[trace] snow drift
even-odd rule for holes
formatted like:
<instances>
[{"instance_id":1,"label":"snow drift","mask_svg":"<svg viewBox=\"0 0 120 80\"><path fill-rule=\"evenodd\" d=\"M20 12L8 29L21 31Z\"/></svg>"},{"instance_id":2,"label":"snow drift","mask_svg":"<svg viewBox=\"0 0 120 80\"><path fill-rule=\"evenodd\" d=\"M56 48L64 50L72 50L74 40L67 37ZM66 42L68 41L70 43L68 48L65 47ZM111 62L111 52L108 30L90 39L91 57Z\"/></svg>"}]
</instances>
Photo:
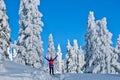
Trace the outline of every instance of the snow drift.
<instances>
[{"instance_id":1,"label":"snow drift","mask_svg":"<svg viewBox=\"0 0 120 80\"><path fill-rule=\"evenodd\" d=\"M2 61L4 62L0 62L0 80L120 80L120 75L118 74L71 74L73 73L69 74L71 73L67 74L61 74L49 75L46 71L38 69L33 68L28 66L26 66L19 64L9 61Z\"/></svg>"}]
</instances>

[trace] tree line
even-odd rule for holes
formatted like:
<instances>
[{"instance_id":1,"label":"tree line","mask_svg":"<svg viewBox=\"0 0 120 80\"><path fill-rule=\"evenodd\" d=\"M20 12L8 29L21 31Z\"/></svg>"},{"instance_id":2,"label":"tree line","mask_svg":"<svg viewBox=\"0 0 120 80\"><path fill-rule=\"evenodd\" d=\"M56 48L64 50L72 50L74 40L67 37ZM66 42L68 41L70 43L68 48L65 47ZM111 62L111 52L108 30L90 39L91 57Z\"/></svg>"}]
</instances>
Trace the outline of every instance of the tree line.
<instances>
[{"instance_id":1,"label":"tree line","mask_svg":"<svg viewBox=\"0 0 120 80\"><path fill-rule=\"evenodd\" d=\"M66 53L67 51L64 61L62 58L62 54L61 49L59 43L58 46L57 51L55 50L53 38L52 34L49 35L48 48L47 58L58 56L55 62L55 72L58 73L101 73L116 74L120 73L120 34L119 36L116 43L116 47L111 47L112 42L111 37L112 39L112 34L107 28L107 22L105 17L100 20L95 20L94 13L95 12L90 11L88 17L87 26L87 31L85 35L85 38L86 44L84 47L82 46L79 47L76 39L73 40L73 46L68 39L68 43L66 47ZM20 16L19 23L20 27L18 40L16 40L12 45L10 38L10 29L8 19L8 17L6 13L6 7L4 1L5 0L0 0L0 59L1 61L11 59L14 57L14 61L21 64L30 66L34 68L44 69L43 52L44 51L43 47L43 43L41 35L43 25L44 25L41 19L42 15L42 14L38 9L39 4L40 6L40 0L21 0L20 2L19 15ZM48 70L48 66L44 68L46 69L44 70ZM13 49L12 53L11 49Z\"/></svg>"}]
</instances>

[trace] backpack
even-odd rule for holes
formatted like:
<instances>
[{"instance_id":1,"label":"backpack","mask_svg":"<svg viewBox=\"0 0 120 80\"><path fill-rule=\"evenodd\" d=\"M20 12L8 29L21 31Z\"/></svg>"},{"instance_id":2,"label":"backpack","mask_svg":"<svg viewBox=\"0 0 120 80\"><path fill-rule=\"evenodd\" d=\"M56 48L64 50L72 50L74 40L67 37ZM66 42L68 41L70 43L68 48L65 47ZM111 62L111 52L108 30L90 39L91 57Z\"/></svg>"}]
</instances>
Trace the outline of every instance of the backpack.
<instances>
[{"instance_id":1,"label":"backpack","mask_svg":"<svg viewBox=\"0 0 120 80\"><path fill-rule=\"evenodd\" d=\"M49 65L52 66L53 66L53 60L50 60Z\"/></svg>"}]
</instances>

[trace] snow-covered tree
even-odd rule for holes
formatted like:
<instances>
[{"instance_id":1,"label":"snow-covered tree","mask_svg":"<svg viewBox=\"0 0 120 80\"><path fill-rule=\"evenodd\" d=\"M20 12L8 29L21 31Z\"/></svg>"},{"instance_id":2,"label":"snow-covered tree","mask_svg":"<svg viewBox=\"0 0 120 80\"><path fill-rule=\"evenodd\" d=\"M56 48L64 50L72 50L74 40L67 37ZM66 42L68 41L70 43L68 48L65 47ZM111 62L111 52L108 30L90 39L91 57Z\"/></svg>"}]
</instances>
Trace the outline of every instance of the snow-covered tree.
<instances>
[{"instance_id":1,"label":"snow-covered tree","mask_svg":"<svg viewBox=\"0 0 120 80\"><path fill-rule=\"evenodd\" d=\"M83 73L82 68L85 63L84 59L84 55L81 45L78 53L77 56L77 73Z\"/></svg>"},{"instance_id":2,"label":"snow-covered tree","mask_svg":"<svg viewBox=\"0 0 120 80\"><path fill-rule=\"evenodd\" d=\"M106 18L104 18L101 20L96 21L95 23L94 18L95 17L91 17L90 19L90 16L93 16L93 12L90 12L90 13L88 20L88 30L86 34L86 41L87 43L86 48L86 52L85 56L86 64L84 66L85 72L92 73L114 73L114 74L118 72L116 71L120 68L118 67L119 63L117 61L117 56L118 55L114 54L113 49L110 45L111 45L112 41L111 42L112 35L107 28L106 24L107 26Z\"/></svg>"},{"instance_id":3,"label":"snow-covered tree","mask_svg":"<svg viewBox=\"0 0 120 80\"><path fill-rule=\"evenodd\" d=\"M78 47L77 40L72 41L74 42L74 45L72 47L71 45L69 40L68 39L67 51L65 63L66 68L65 66L65 72L70 73L77 73L77 64L78 66L77 59L77 55L79 52Z\"/></svg>"},{"instance_id":4,"label":"snow-covered tree","mask_svg":"<svg viewBox=\"0 0 120 80\"><path fill-rule=\"evenodd\" d=\"M116 49L115 47L116 52L118 55L118 60L120 63L120 34L117 40L116 47Z\"/></svg>"},{"instance_id":5,"label":"snow-covered tree","mask_svg":"<svg viewBox=\"0 0 120 80\"><path fill-rule=\"evenodd\" d=\"M47 57L48 59L53 58L56 56L56 53L54 45L53 38L52 34L49 35L48 50Z\"/></svg>"},{"instance_id":6,"label":"snow-covered tree","mask_svg":"<svg viewBox=\"0 0 120 80\"><path fill-rule=\"evenodd\" d=\"M96 60L100 60L96 58L98 57L99 59L100 56L97 51L99 51L98 46L99 45L97 45L99 40L97 30L98 32L98 27L97 27L95 22L94 13L92 12L90 12L88 18L88 22L87 26L88 24L88 29L86 35L85 36L86 44L86 48L85 52L86 50L85 58L86 64L84 66L84 71L88 73L93 73L94 69L95 68L97 64L98 64L100 63Z\"/></svg>"},{"instance_id":7,"label":"snow-covered tree","mask_svg":"<svg viewBox=\"0 0 120 80\"><path fill-rule=\"evenodd\" d=\"M115 48L111 47L112 53L111 58L111 62L110 67L111 65L110 72L112 74L116 74L120 73L120 64L118 60L118 53L117 53Z\"/></svg>"},{"instance_id":8,"label":"snow-covered tree","mask_svg":"<svg viewBox=\"0 0 120 80\"><path fill-rule=\"evenodd\" d=\"M79 50L78 44L76 39L72 42L74 42L73 48L74 52L73 50L74 54L73 55L74 65L73 63L74 67L74 68L76 72L74 73L83 73L83 71L81 70L85 62L84 61L84 57L83 52L81 47L81 45Z\"/></svg>"},{"instance_id":9,"label":"snow-covered tree","mask_svg":"<svg viewBox=\"0 0 120 80\"><path fill-rule=\"evenodd\" d=\"M21 0L20 5L19 13L20 17L19 24L20 24L19 37L14 46L15 49L17 53L16 60L16 62L26 65L27 65L31 66L35 68L43 68L43 63L42 56L43 52L42 43L44 42L42 42L40 34L42 31L43 22L41 20L42 15L38 10L38 6L40 5L40 1L38 0Z\"/></svg>"},{"instance_id":10,"label":"snow-covered tree","mask_svg":"<svg viewBox=\"0 0 120 80\"><path fill-rule=\"evenodd\" d=\"M10 36L10 30L8 22L8 17L6 13L6 7L4 1L5 0L0 0L0 60L9 59L9 54L7 52L7 48L9 47L11 43Z\"/></svg>"},{"instance_id":11,"label":"snow-covered tree","mask_svg":"<svg viewBox=\"0 0 120 80\"><path fill-rule=\"evenodd\" d=\"M70 57L72 56L71 51L72 51L72 47L69 40L68 39L68 43L66 49L67 47L67 53L65 57L65 73L67 73L71 72L71 66L72 68L71 64L72 66L72 61Z\"/></svg>"},{"instance_id":12,"label":"snow-covered tree","mask_svg":"<svg viewBox=\"0 0 120 80\"><path fill-rule=\"evenodd\" d=\"M73 70L71 71L75 71L73 72L78 73L78 63L79 65L78 60L78 55L79 53L77 40L75 38L73 42L73 44L74 42L73 47L72 59L73 63Z\"/></svg>"},{"instance_id":13,"label":"snow-covered tree","mask_svg":"<svg viewBox=\"0 0 120 80\"><path fill-rule=\"evenodd\" d=\"M63 71L62 72L63 67L62 54L60 44L58 44L57 53L56 65L55 63L56 67L56 73L62 73Z\"/></svg>"},{"instance_id":14,"label":"snow-covered tree","mask_svg":"<svg viewBox=\"0 0 120 80\"><path fill-rule=\"evenodd\" d=\"M112 62L112 71L111 69L112 73L120 73L120 34L117 40L116 47L111 49L113 50L112 61L111 59Z\"/></svg>"},{"instance_id":15,"label":"snow-covered tree","mask_svg":"<svg viewBox=\"0 0 120 80\"><path fill-rule=\"evenodd\" d=\"M100 22L99 20L97 24L99 27L99 37L100 35L99 39L100 37L100 41L102 44L100 46L100 53L101 51L102 55L105 55L103 57L104 61L103 59L102 64L103 64L105 65L101 65L102 69L102 72L105 73L111 73L111 68L112 70L111 64L112 56L114 55L112 49L112 47L110 46L112 42L111 40L112 36L112 33L108 31L110 30L107 29L107 23L106 18L103 18Z\"/></svg>"},{"instance_id":16,"label":"snow-covered tree","mask_svg":"<svg viewBox=\"0 0 120 80\"><path fill-rule=\"evenodd\" d=\"M53 60L56 56L56 53L54 45L53 37L51 33L49 36L48 47L48 51L46 56L48 59L52 58ZM55 64L54 69L54 73L56 73L56 61L55 59L54 64ZM49 71L49 65L47 65L46 70Z\"/></svg>"},{"instance_id":17,"label":"snow-covered tree","mask_svg":"<svg viewBox=\"0 0 120 80\"><path fill-rule=\"evenodd\" d=\"M65 73L65 59L63 59L62 62L62 73Z\"/></svg>"}]
</instances>

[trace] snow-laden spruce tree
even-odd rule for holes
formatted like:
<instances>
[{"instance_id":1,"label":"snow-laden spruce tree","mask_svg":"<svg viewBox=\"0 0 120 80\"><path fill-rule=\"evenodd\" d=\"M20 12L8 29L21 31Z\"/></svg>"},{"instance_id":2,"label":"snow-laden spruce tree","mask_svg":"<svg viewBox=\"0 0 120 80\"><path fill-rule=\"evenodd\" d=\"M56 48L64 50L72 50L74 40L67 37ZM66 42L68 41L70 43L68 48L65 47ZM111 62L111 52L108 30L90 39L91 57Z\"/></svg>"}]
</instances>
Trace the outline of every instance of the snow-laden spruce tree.
<instances>
[{"instance_id":1,"label":"snow-laden spruce tree","mask_svg":"<svg viewBox=\"0 0 120 80\"><path fill-rule=\"evenodd\" d=\"M77 63L78 65L77 60L77 55L79 51L78 48L77 40L72 41L74 42L74 45L72 47L71 45L69 40L68 39L67 52L65 62L65 72L68 73L77 73Z\"/></svg>"},{"instance_id":2,"label":"snow-laden spruce tree","mask_svg":"<svg viewBox=\"0 0 120 80\"><path fill-rule=\"evenodd\" d=\"M73 65L73 70L72 71L76 73L79 73L78 66L79 65L78 60L78 55L79 53L77 40L75 38L73 41L73 48L72 59L73 63L72 67Z\"/></svg>"},{"instance_id":3,"label":"snow-laden spruce tree","mask_svg":"<svg viewBox=\"0 0 120 80\"><path fill-rule=\"evenodd\" d=\"M111 62L110 67L111 65L110 73L112 74L116 74L120 73L120 64L118 60L120 60L118 58L118 54L115 48L111 47L112 52L113 52L111 56L112 58L111 57Z\"/></svg>"},{"instance_id":4,"label":"snow-laden spruce tree","mask_svg":"<svg viewBox=\"0 0 120 80\"><path fill-rule=\"evenodd\" d=\"M72 56L71 52L73 51L72 48L72 47L69 40L68 39L68 43L66 49L67 47L67 53L65 57L65 73L67 73L71 72L71 67L73 66L71 66L73 62L72 63L71 56Z\"/></svg>"},{"instance_id":5,"label":"snow-laden spruce tree","mask_svg":"<svg viewBox=\"0 0 120 80\"><path fill-rule=\"evenodd\" d=\"M98 43L99 40L97 30L98 32L98 27L97 27L95 22L94 13L92 12L90 12L88 18L88 25L87 23L88 28L87 32L85 36L86 44L86 49L85 47L86 51L85 49L86 52L85 57L86 64L84 66L84 72L89 73L93 73L94 71L94 67L95 69L97 65L98 66L100 64L99 61L98 61L101 56L100 55L102 54L98 54L99 49L98 46L99 48Z\"/></svg>"},{"instance_id":6,"label":"snow-laden spruce tree","mask_svg":"<svg viewBox=\"0 0 120 80\"><path fill-rule=\"evenodd\" d=\"M52 58L53 60L56 56L56 53L54 45L53 37L51 33L49 36L48 47L48 51L46 56L48 59ZM55 67L54 65L54 73L56 73L56 59L54 62ZM47 65L46 70L49 71L49 65Z\"/></svg>"},{"instance_id":7,"label":"snow-laden spruce tree","mask_svg":"<svg viewBox=\"0 0 120 80\"><path fill-rule=\"evenodd\" d=\"M42 42L40 34L42 31L43 22L41 20L42 15L38 10L38 6L40 5L40 1L38 0L21 0L20 5L19 13L20 17L19 24L20 24L19 37L17 41L15 43L14 47L16 50L17 54L16 58L16 62L26 65L33 66L31 67L38 68L42 68L43 66L42 54L43 54Z\"/></svg>"},{"instance_id":8,"label":"snow-laden spruce tree","mask_svg":"<svg viewBox=\"0 0 120 80\"><path fill-rule=\"evenodd\" d=\"M74 52L73 57L74 65L73 63L74 67L75 72L76 71L75 73L83 73L83 71L81 70L85 62L84 63L84 58L83 51L80 45L80 49L79 50L78 44L76 39L74 39L73 43L74 41L73 48L74 51L72 52Z\"/></svg>"},{"instance_id":9,"label":"snow-laden spruce tree","mask_svg":"<svg viewBox=\"0 0 120 80\"><path fill-rule=\"evenodd\" d=\"M110 45L111 45L112 41L111 42L112 34L113 33L109 32L109 30L107 28L107 23L106 18L103 18L103 19L95 23L99 26L99 30L98 35L100 36L98 36L100 41L98 42L102 44L99 45L99 54L100 52L102 56L100 61L101 63L100 68L101 66L100 70L101 68L100 72L105 73L111 73L111 61L113 53L112 48Z\"/></svg>"},{"instance_id":10,"label":"snow-laden spruce tree","mask_svg":"<svg viewBox=\"0 0 120 80\"><path fill-rule=\"evenodd\" d=\"M84 59L84 55L81 45L78 53L77 56L77 73L83 73L82 68L85 63Z\"/></svg>"},{"instance_id":11,"label":"snow-laden spruce tree","mask_svg":"<svg viewBox=\"0 0 120 80\"><path fill-rule=\"evenodd\" d=\"M100 48L101 52L103 53L105 57L102 58L106 61L103 63L107 65L105 66L104 66L103 70L104 68L104 73L107 73L116 74L120 72L120 63L118 61L118 54L116 54L115 49L109 45L113 42L111 40L112 36L112 32L111 34L107 28L107 23L106 18L103 18L100 22L99 20L97 26L98 24L100 29L99 30L99 35L102 35L100 38L102 44Z\"/></svg>"},{"instance_id":12,"label":"snow-laden spruce tree","mask_svg":"<svg viewBox=\"0 0 120 80\"><path fill-rule=\"evenodd\" d=\"M5 0L0 0L0 61L5 59L9 59L9 54L7 52L7 48L11 45L10 36L10 30L8 22L8 17L6 13L6 7L4 1Z\"/></svg>"},{"instance_id":13,"label":"snow-laden spruce tree","mask_svg":"<svg viewBox=\"0 0 120 80\"><path fill-rule=\"evenodd\" d=\"M120 73L120 34L117 40L116 47L114 48L112 48L114 54L112 56L112 73L117 73L115 74Z\"/></svg>"},{"instance_id":14,"label":"snow-laden spruce tree","mask_svg":"<svg viewBox=\"0 0 120 80\"><path fill-rule=\"evenodd\" d=\"M114 74L118 73L119 67L119 63L117 61L117 56L114 52L114 51L113 47L110 46L112 42L111 40L112 36L112 35L107 28L107 25L106 18L104 18L101 20L95 21L97 22L93 21L94 22L90 21L90 17L89 16L88 24L88 30L86 34L86 43L87 41L86 48L86 52L85 56L86 64L85 63L84 68L85 72L90 73L109 73ZM91 25L89 25L90 24L94 24L96 25L92 25L93 29L89 29L91 28ZM93 17L93 13L92 11L92 15ZM91 16L91 11L90 14Z\"/></svg>"},{"instance_id":15,"label":"snow-laden spruce tree","mask_svg":"<svg viewBox=\"0 0 120 80\"><path fill-rule=\"evenodd\" d=\"M115 49L118 55L118 60L120 63L120 33L119 36L117 40L116 47Z\"/></svg>"},{"instance_id":16,"label":"snow-laden spruce tree","mask_svg":"<svg viewBox=\"0 0 120 80\"><path fill-rule=\"evenodd\" d=\"M57 54L56 65L55 63L56 67L56 73L62 73L63 66L62 55L60 44L58 44L57 50Z\"/></svg>"},{"instance_id":17,"label":"snow-laden spruce tree","mask_svg":"<svg viewBox=\"0 0 120 80\"><path fill-rule=\"evenodd\" d=\"M55 58L56 54L56 53L54 45L52 33L51 35L50 33L49 38L48 45L48 49L47 58L50 59L51 58Z\"/></svg>"}]
</instances>

